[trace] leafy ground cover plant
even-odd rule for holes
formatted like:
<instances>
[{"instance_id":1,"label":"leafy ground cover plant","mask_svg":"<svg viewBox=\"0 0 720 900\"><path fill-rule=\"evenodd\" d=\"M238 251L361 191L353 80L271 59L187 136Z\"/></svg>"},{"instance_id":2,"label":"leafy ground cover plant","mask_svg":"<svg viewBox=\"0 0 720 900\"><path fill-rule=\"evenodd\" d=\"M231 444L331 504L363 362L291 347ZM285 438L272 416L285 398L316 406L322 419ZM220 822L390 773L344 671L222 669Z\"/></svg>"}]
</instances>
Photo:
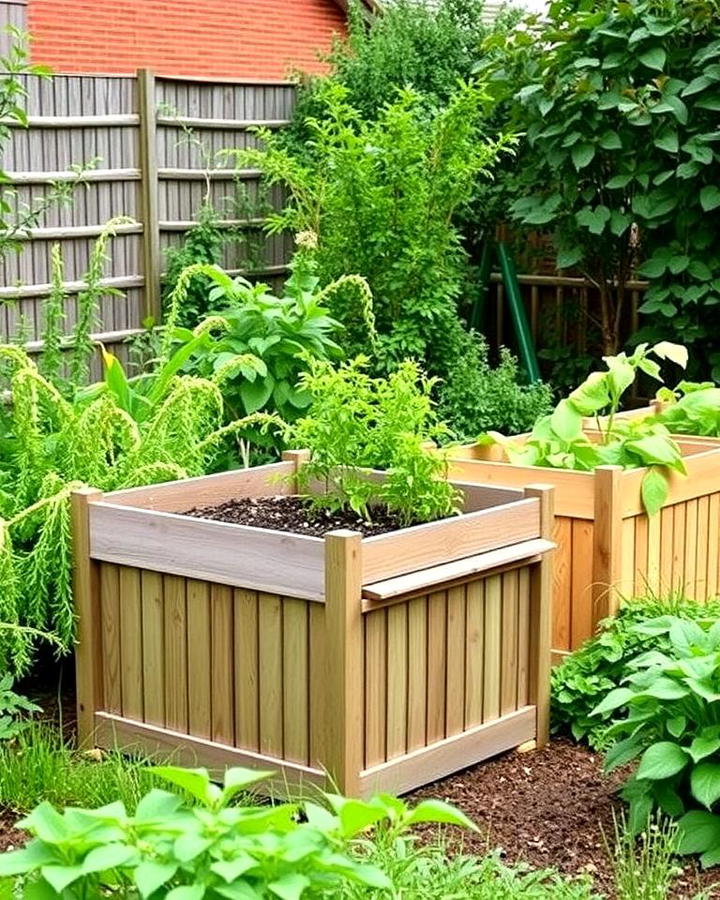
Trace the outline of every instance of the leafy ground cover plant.
<instances>
[{"instance_id":1,"label":"leafy ground cover plant","mask_svg":"<svg viewBox=\"0 0 720 900\"><path fill-rule=\"evenodd\" d=\"M41 708L25 697L16 693L13 689L13 678L9 672L0 679L0 741L16 738L19 733L28 726L30 720L27 715L36 712L41 712Z\"/></svg>"},{"instance_id":2,"label":"leafy ground cover plant","mask_svg":"<svg viewBox=\"0 0 720 900\"><path fill-rule=\"evenodd\" d=\"M598 714L593 712L608 693L621 685L630 672L629 664L642 653L651 650L666 652L670 649L669 640L665 634L647 634L635 627L648 621L669 613L681 619L701 622L720 617L720 600L704 604L692 600L677 591L661 597L649 592L645 597L632 598L622 603L616 615L601 622L597 634L552 670L552 728L557 733L570 732L577 741L586 740L594 749L602 749L613 739L607 736L607 730L618 715L614 710Z\"/></svg>"},{"instance_id":3,"label":"leafy ground cover plant","mask_svg":"<svg viewBox=\"0 0 720 900\"><path fill-rule=\"evenodd\" d=\"M657 420L667 427L672 433L681 434L720 437L720 388L713 382L696 383L683 381L673 390L663 388L658 391L657 398L663 402L662 412L657 416Z\"/></svg>"},{"instance_id":4,"label":"leafy ground cover plant","mask_svg":"<svg viewBox=\"0 0 720 900\"><path fill-rule=\"evenodd\" d=\"M585 382L560 401L553 412L536 423L530 435L518 445L498 434L485 435L480 441L501 444L511 462L515 464L590 471L601 465L618 465L628 468L648 467L642 482L642 499L648 514L654 514L663 506L668 494L667 478L670 470L685 474L681 452L666 426L653 420L632 418L621 420L616 417L624 393L633 383L639 371L661 381L660 366L651 356L685 366L687 362L687 351L682 347L665 341L650 347L646 344L640 344L630 356L624 353L604 358L607 371L592 373ZM595 417L598 437L593 441L584 428L584 417Z\"/></svg>"},{"instance_id":5,"label":"leafy ground cover plant","mask_svg":"<svg viewBox=\"0 0 720 900\"><path fill-rule=\"evenodd\" d=\"M0 856L0 877L25 876L37 897L92 896L111 890L114 897L150 900L198 900L275 897L284 900L315 896L338 896L344 885L355 884L381 891L392 890L392 881L380 868L351 854L353 840L370 829L384 828L394 838L400 838L411 826L432 821L474 828L465 815L441 801L423 801L412 810L402 801L384 795L367 802L327 794L317 802L265 806L237 804L236 797L270 774L237 768L225 771L222 787L213 784L206 770L157 767L150 772L189 795L191 801L166 790L154 789L142 797L131 814L121 801L96 809L67 809L61 812L45 801L19 824L34 836L28 847Z\"/></svg>"},{"instance_id":6,"label":"leafy ground cover plant","mask_svg":"<svg viewBox=\"0 0 720 900\"><path fill-rule=\"evenodd\" d=\"M630 804L630 826L635 831L641 831L654 809L678 820L681 853L699 853L703 866L716 865L720 860L720 816L717 811L720 794L720 624L714 617L701 623L667 615L634 626L641 634L664 637L669 645L667 651L649 650L629 662L629 673L622 685L612 690L596 708L598 715L627 709L626 717L614 723L608 731L615 741L606 756L606 767L609 771L640 758L622 793Z\"/></svg>"},{"instance_id":7,"label":"leafy ground cover plant","mask_svg":"<svg viewBox=\"0 0 720 900\"><path fill-rule=\"evenodd\" d=\"M458 511L459 494L445 479L447 464L443 457L426 453L423 443L445 433L445 427L437 420L431 395L434 381L420 374L419 365L407 360L386 378L368 375L366 358L359 357L336 368L329 363L313 362L308 372L301 375L301 385L311 398L309 413L295 423L291 433L294 444L311 450L311 458L300 470L300 485L306 491L315 479L325 486L324 492L311 492L313 504L335 509L349 508L365 518L372 518L371 502L381 502L398 515L403 524L440 518ZM387 479L379 485L366 477L364 467L388 469Z\"/></svg>"}]
</instances>

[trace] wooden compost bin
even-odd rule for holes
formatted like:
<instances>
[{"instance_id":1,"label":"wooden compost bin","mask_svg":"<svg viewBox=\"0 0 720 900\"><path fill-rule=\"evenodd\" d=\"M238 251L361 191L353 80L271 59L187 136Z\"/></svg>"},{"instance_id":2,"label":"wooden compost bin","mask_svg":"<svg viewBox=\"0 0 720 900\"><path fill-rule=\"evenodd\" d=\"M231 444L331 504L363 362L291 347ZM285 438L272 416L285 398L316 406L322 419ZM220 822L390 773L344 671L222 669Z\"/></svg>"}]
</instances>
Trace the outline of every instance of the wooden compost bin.
<instances>
[{"instance_id":1,"label":"wooden compost bin","mask_svg":"<svg viewBox=\"0 0 720 900\"><path fill-rule=\"evenodd\" d=\"M348 531L333 532L322 539L178 515L183 511L236 497L292 494L297 456L273 465L105 495L88 489L74 494L75 586L79 624L77 674L80 739L104 747L118 746L170 753L181 762L220 769L228 765L258 766L278 773L274 786L332 783L347 794L367 796L381 789L401 793L530 740L543 744L548 737L552 488L539 486L522 491L465 485L463 515L370 538Z\"/></svg>"},{"instance_id":2,"label":"wooden compost bin","mask_svg":"<svg viewBox=\"0 0 720 900\"><path fill-rule=\"evenodd\" d=\"M614 613L622 596L681 588L702 601L720 593L720 441L677 437L687 469L687 477L671 473L669 499L660 513L650 518L644 511L641 499L641 483L646 469L625 470L616 466L601 466L594 473L514 465L505 460L502 448L469 445L451 449L449 477L479 483L521 486L541 479L555 486L553 540L557 543L553 569L552 651L555 663L593 634L599 620Z\"/></svg>"}]
</instances>

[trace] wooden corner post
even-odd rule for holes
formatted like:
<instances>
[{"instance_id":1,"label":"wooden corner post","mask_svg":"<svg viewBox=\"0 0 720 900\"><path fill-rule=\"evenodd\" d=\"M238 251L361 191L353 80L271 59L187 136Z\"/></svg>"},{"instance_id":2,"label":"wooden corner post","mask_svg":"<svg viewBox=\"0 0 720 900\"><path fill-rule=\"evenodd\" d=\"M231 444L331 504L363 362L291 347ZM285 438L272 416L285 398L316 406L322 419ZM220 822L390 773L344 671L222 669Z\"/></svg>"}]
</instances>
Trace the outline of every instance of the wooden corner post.
<instances>
[{"instance_id":1,"label":"wooden corner post","mask_svg":"<svg viewBox=\"0 0 720 900\"><path fill-rule=\"evenodd\" d=\"M532 567L530 589L530 643L529 694L530 702L536 706L536 742L538 747L545 746L549 742L550 726L550 686L552 627L552 602L553 586L552 581L553 551L543 553L541 561ZM538 498L540 505L540 537L551 542L554 522L554 488L550 485L532 485L525 488L525 496Z\"/></svg>"},{"instance_id":2,"label":"wooden corner post","mask_svg":"<svg viewBox=\"0 0 720 900\"><path fill-rule=\"evenodd\" d=\"M352 531L338 530L325 535L325 605L327 648L327 674L325 719L326 737L326 768L340 791L349 796L358 796L360 792L359 778L363 765L363 649L361 591L361 534Z\"/></svg>"},{"instance_id":3,"label":"wooden corner post","mask_svg":"<svg viewBox=\"0 0 720 900\"><path fill-rule=\"evenodd\" d=\"M619 466L599 466L594 473L594 509L592 611L593 632L599 621L614 613L617 608L617 588L620 582L622 573L622 505L621 488L623 469Z\"/></svg>"},{"instance_id":4,"label":"wooden corner post","mask_svg":"<svg viewBox=\"0 0 720 900\"><path fill-rule=\"evenodd\" d=\"M290 462L294 463L295 468L294 489L298 493L298 483L297 474L304 463L308 462L312 452L308 449L299 449L297 450L286 450L282 452L282 460L285 462Z\"/></svg>"},{"instance_id":5,"label":"wooden corner post","mask_svg":"<svg viewBox=\"0 0 720 900\"><path fill-rule=\"evenodd\" d=\"M93 736L95 712L102 707L103 692L102 675L100 598L97 565L90 557L90 504L103 498L102 491L85 488L72 492L71 505L73 560L73 588L75 611L77 618L76 677L78 740L81 745L91 742Z\"/></svg>"},{"instance_id":6,"label":"wooden corner post","mask_svg":"<svg viewBox=\"0 0 720 900\"><path fill-rule=\"evenodd\" d=\"M160 246L158 202L158 172L156 139L157 123L155 77L152 71L140 68L137 72L137 105L139 117L139 160L141 176L140 188L141 192L141 206L143 218L143 253L144 275L145 316L153 318L155 326L160 324L162 314L161 303L161 268L162 260Z\"/></svg>"}]
</instances>

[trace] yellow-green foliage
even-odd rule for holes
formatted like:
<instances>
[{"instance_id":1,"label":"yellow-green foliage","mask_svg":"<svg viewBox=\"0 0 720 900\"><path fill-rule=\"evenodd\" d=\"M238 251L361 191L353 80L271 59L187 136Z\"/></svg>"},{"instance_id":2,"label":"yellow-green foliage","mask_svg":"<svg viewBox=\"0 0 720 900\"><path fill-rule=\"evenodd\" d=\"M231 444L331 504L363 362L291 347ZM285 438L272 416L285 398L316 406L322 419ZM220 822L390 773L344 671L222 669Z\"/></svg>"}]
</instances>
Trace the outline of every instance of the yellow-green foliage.
<instances>
[{"instance_id":1,"label":"yellow-green foliage","mask_svg":"<svg viewBox=\"0 0 720 900\"><path fill-rule=\"evenodd\" d=\"M123 408L114 393L102 386L79 393L73 402L64 398L22 349L4 344L0 349L0 372L10 400L0 414L0 622L46 630L55 635L64 649L71 647L74 629L71 578L70 491L83 483L108 491L120 488L204 474L214 454L223 425L223 400L217 383L181 374L169 377L162 393L139 421ZM0 630L0 663L22 671L31 659L28 633L14 629Z\"/></svg>"}]
</instances>

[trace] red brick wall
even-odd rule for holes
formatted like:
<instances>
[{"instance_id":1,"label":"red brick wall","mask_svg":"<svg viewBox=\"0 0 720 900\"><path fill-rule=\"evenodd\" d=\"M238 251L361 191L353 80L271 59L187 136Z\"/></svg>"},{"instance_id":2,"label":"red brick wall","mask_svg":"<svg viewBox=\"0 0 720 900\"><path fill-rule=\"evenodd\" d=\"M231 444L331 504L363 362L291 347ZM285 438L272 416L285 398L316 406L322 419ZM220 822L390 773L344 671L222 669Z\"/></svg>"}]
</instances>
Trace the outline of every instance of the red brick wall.
<instances>
[{"instance_id":1,"label":"red brick wall","mask_svg":"<svg viewBox=\"0 0 720 900\"><path fill-rule=\"evenodd\" d=\"M33 61L51 66L58 73L126 73L145 66L160 74L228 78L282 79L294 68L306 71L323 71L316 51L329 49L333 34L345 31L344 14L333 0L28 0L28 29L33 38Z\"/></svg>"}]
</instances>

